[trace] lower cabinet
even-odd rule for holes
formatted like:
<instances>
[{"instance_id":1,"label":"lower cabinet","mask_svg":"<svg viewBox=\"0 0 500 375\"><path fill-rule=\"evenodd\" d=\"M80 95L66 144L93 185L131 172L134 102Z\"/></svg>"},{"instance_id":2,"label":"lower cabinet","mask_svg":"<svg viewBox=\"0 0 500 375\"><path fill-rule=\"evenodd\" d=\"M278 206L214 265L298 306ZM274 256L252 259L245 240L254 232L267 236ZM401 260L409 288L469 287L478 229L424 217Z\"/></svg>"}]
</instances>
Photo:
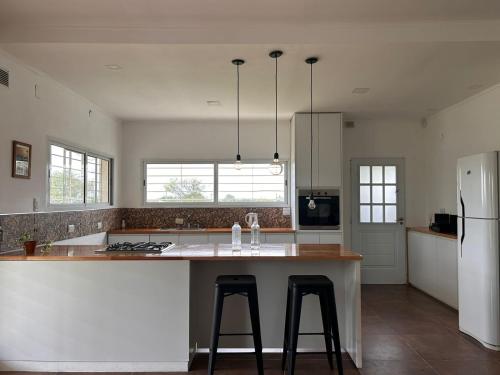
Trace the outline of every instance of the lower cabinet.
<instances>
[{"instance_id":1,"label":"lower cabinet","mask_svg":"<svg viewBox=\"0 0 500 375\"><path fill-rule=\"evenodd\" d=\"M457 241L439 236L412 231L408 231L408 275L410 284L418 288L439 300L454 308L458 308L458 270L457 247Z\"/></svg>"},{"instance_id":2,"label":"lower cabinet","mask_svg":"<svg viewBox=\"0 0 500 375\"><path fill-rule=\"evenodd\" d=\"M342 232L338 231L311 231L305 230L307 231L298 231L296 234L296 240L298 244L343 244L343 237Z\"/></svg>"},{"instance_id":3,"label":"lower cabinet","mask_svg":"<svg viewBox=\"0 0 500 375\"><path fill-rule=\"evenodd\" d=\"M146 234L146 235L133 234L121 235L123 234L118 235L114 235L110 234L109 236L108 234L108 244L113 244L119 242L149 242L149 240L150 236Z\"/></svg>"}]
</instances>

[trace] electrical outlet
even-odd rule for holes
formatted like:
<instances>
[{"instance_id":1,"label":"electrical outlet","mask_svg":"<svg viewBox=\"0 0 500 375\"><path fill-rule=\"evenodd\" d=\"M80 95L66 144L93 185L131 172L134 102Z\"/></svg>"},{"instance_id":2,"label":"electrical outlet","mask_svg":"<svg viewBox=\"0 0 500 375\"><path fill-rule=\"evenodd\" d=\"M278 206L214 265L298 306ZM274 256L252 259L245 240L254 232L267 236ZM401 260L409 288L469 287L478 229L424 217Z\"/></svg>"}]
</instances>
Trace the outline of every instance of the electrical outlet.
<instances>
[{"instance_id":1,"label":"electrical outlet","mask_svg":"<svg viewBox=\"0 0 500 375\"><path fill-rule=\"evenodd\" d=\"M102 229L102 222L97 222L97 229Z\"/></svg>"},{"instance_id":2,"label":"electrical outlet","mask_svg":"<svg viewBox=\"0 0 500 375\"><path fill-rule=\"evenodd\" d=\"M38 211L39 207L39 206L37 198L33 198L33 211L36 212Z\"/></svg>"},{"instance_id":3,"label":"electrical outlet","mask_svg":"<svg viewBox=\"0 0 500 375\"><path fill-rule=\"evenodd\" d=\"M68 226L68 233L74 233L75 231L75 225L71 224L69 225Z\"/></svg>"},{"instance_id":4,"label":"electrical outlet","mask_svg":"<svg viewBox=\"0 0 500 375\"><path fill-rule=\"evenodd\" d=\"M282 211L283 216L289 216L291 215L291 211L290 207L284 207Z\"/></svg>"}]
</instances>

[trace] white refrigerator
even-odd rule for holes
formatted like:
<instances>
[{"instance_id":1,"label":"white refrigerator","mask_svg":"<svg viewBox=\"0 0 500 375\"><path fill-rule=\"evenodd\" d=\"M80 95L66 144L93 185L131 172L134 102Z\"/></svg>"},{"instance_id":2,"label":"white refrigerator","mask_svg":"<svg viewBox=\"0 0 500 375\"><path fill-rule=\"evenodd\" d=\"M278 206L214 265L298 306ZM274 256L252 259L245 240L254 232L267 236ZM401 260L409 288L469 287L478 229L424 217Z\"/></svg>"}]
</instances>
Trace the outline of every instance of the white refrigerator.
<instances>
[{"instance_id":1,"label":"white refrigerator","mask_svg":"<svg viewBox=\"0 0 500 375\"><path fill-rule=\"evenodd\" d=\"M473 337L490 349L500 350L500 252L499 233L500 229L499 212L499 152L489 152L458 159L457 171L458 255L459 330Z\"/></svg>"}]
</instances>

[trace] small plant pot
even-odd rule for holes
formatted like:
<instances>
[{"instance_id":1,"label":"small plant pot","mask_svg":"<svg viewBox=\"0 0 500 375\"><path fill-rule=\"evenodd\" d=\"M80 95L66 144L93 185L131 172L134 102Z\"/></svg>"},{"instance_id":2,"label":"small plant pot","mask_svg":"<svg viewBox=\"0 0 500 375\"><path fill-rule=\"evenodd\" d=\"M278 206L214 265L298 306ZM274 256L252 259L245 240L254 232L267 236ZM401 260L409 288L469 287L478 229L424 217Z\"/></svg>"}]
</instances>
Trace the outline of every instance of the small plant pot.
<instances>
[{"instance_id":1,"label":"small plant pot","mask_svg":"<svg viewBox=\"0 0 500 375\"><path fill-rule=\"evenodd\" d=\"M24 247L26 255L27 256L33 256L35 253L35 251L37 243L36 241L28 241L24 242Z\"/></svg>"}]
</instances>

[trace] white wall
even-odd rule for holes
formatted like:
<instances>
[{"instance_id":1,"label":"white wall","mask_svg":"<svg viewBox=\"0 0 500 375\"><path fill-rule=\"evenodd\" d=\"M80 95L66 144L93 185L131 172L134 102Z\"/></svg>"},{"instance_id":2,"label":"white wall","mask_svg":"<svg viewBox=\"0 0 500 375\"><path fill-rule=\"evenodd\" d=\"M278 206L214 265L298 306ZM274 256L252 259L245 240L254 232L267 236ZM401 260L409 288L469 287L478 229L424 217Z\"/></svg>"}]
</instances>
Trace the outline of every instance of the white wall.
<instances>
[{"instance_id":1,"label":"white wall","mask_svg":"<svg viewBox=\"0 0 500 375\"><path fill-rule=\"evenodd\" d=\"M456 162L459 157L488 151L500 150L500 85L497 85L444 110L428 119L428 125L425 138L426 143L427 165L426 211L428 216L443 209L451 213L456 213Z\"/></svg>"},{"instance_id":2,"label":"white wall","mask_svg":"<svg viewBox=\"0 0 500 375\"><path fill-rule=\"evenodd\" d=\"M425 211L422 202L426 183L424 179L425 155L423 151L423 145L426 129L422 128L420 121L402 118L390 118L388 119L370 119L355 120L355 128L343 128L343 149L344 171L343 181L344 193L344 244L350 247L351 239L351 228L350 224L351 208L351 183L350 162L351 158L405 158L405 186L406 226L422 225L426 223Z\"/></svg>"},{"instance_id":3,"label":"white wall","mask_svg":"<svg viewBox=\"0 0 500 375\"><path fill-rule=\"evenodd\" d=\"M46 209L46 173L48 145L49 137L83 148L102 153L115 158L115 181L118 181L120 162L119 164L121 141L121 123L106 114L87 100L45 75L26 66L0 50L0 67L10 72L10 89L0 85L0 213L11 213L32 212L32 198L38 198L40 211ZM13 139L32 144L32 174L30 180L11 178L11 157ZM34 94L35 83L39 87L40 99L36 98ZM119 204L118 192L115 186L115 205ZM93 111L89 118L89 110Z\"/></svg>"},{"instance_id":4,"label":"white wall","mask_svg":"<svg viewBox=\"0 0 500 375\"><path fill-rule=\"evenodd\" d=\"M122 203L123 207L143 207L143 161L147 159L180 160L234 160L236 153L236 121L177 121L171 120L163 122L132 122L123 124L123 151ZM275 145L274 120L266 121L241 121L240 126L240 152L242 160L251 159L272 160ZM278 149L281 159L290 160L290 121L280 121L278 128Z\"/></svg>"}]
</instances>

